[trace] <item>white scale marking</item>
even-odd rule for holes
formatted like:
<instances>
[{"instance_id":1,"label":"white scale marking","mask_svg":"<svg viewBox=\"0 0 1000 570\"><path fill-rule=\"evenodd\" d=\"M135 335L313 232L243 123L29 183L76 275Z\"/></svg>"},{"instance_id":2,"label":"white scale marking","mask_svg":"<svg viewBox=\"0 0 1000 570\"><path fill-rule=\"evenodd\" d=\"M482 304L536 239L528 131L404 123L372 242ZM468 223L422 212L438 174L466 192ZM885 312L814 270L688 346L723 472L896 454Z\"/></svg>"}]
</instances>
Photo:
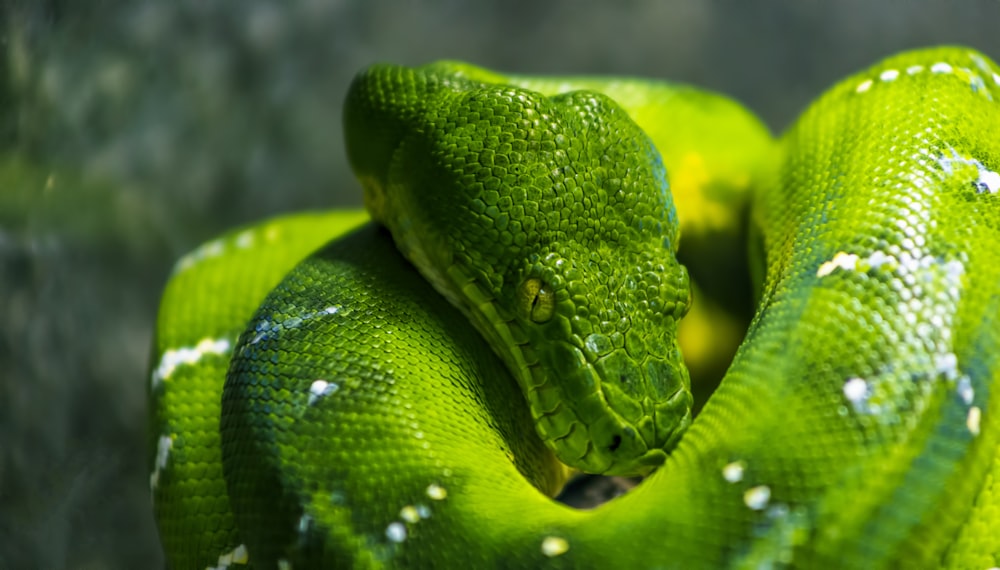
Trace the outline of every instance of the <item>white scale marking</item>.
<instances>
[{"instance_id":1,"label":"white scale marking","mask_svg":"<svg viewBox=\"0 0 1000 570\"><path fill-rule=\"evenodd\" d=\"M549 536L542 541L541 548L543 554L548 557L555 557L563 554L569 550L569 544L567 540L561 537Z\"/></svg>"},{"instance_id":2,"label":"white scale marking","mask_svg":"<svg viewBox=\"0 0 1000 570\"><path fill-rule=\"evenodd\" d=\"M952 352L948 352L946 353L935 355L935 368L938 374L941 375L950 380L954 380L959 377L958 370L958 363L957 356Z\"/></svg>"},{"instance_id":3,"label":"white scale marking","mask_svg":"<svg viewBox=\"0 0 1000 570\"><path fill-rule=\"evenodd\" d=\"M233 238L226 237L220 238L204 243L178 260L173 269L174 274L185 271L205 260L219 257L225 254L228 246L234 245L239 249L248 249L254 246L257 241L258 236L262 233L265 242L273 242L282 237L280 226L272 225L265 228L254 228L245 230ZM232 244L228 243L231 239Z\"/></svg>"},{"instance_id":4,"label":"white scale marking","mask_svg":"<svg viewBox=\"0 0 1000 570\"><path fill-rule=\"evenodd\" d=\"M307 534L312 526L313 521L312 517L308 514L304 514L300 517L297 530L299 534L303 535Z\"/></svg>"},{"instance_id":5,"label":"white scale marking","mask_svg":"<svg viewBox=\"0 0 1000 570\"><path fill-rule=\"evenodd\" d=\"M154 466L154 470L150 476L150 490L155 491L158 486L161 471L166 468L170 455L173 444L173 438L167 434L158 439L156 459Z\"/></svg>"},{"instance_id":6,"label":"white scale marking","mask_svg":"<svg viewBox=\"0 0 1000 570\"><path fill-rule=\"evenodd\" d=\"M977 169L978 177L974 183L977 194L985 193L996 194L1000 189L1000 174L987 168L984 164L977 159L961 156L954 148L948 147L947 151L947 155L943 155L936 160L947 176L953 175L955 171L954 165L966 165L975 167Z\"/></svg>"},{"instance_id":7,"label":"white scale marking","mask_svg":"<svg viewBox=\"0 0 1000 570\"><path fill-rule=\"evenodd\" d=\"M877 269L891 260L892 259L883 252L879 250L872 253L867 259L867 265L872 269Z\"/></svg>"},{"instance_id":8,"label":"white scale marking","mask_svg":"<svg viewBox=\"0 0 1000 570\"><path fill-rule=\"evenodd\" d=\"M730 483L736 483L743 480L745 469L745 464L741 461L735 461L726 465L723 469L723 478Z\"/></svg>"},{"instance_id":9,"label":"white scale marking","mask_svg":"<svg viewBox=\"0 0 1000 570\"><path fill-rule=\"evenodd\" d=\"M818 277L824 277L830 274L838 268L852 271L856 269L859 258L856 254L849 254L845 252L837 252L831 261L824 262L818 269L816 275Z\"/></svg>"},{"instance_id":10,"label":"white scale marking","mask_svg":"<svg viewBox=\"0 0 1000 570\"><path fill-rule=\"evenodd\" d=\"M298 328L304 322L319 317L337 314L341 309L337 306L328 306L326 308L299 316L291 316L278 323L273 322L268 319L263 319L256 324L254 329L256 333L254 337L248 344L256 344L263 340L271 338L272 334L282 330Z\"/></svg>"},{"instance_id":11,"label":"white scale marking","mask_svg":"<svg viewBox=\"0 0 1000 570\"><path fill-rule=\"evenodd\" d=\"M770 500L771 492L769 487L765 485L760 485L748 489L744 494L744 502L749 509L758 510L763 510L768 504Z\"/></svg>"},{"instance_id":12,"label":"white scale marking","mask_svg":"<svg viewBox=\"0 0 1000 570\"><path fill-rule=\"evenodd\" d=\"M958 380L956 389L959 396L966 405L971 405L974 399L974 388L972 387L971 380L967 375L962 375Z\"/></svg>"},{"instance_id":13,"label":"white scale marking","mask_svg":"<svg viewBox=\"0 0 1000 570\"><path fill-rule=\"evenodd\" d=\"M339 389L339 385L335 383L320 379L316 379L311 385L309 391L310 393L308 401L308 405L314 405L319 399L334 393Z\"/></svg>"},{"instance_id":14,"label":"white scale marking","mask_svg":"<svg viewBox=\"0 0 1000 570\"><path fill-rule=\"evenodd\" d=\"M976 183L979 193L988 192L994 194L1000 191L1000 173L984 169L979 172L979 178Z\"/></svg>"},{"instance_id":15,"label":"white scale marking","mask_svg":"<svg viewBox=\"0 0 1000 570\"><path fill-rule=\"evenodd\" d=\"M944 260L925 249L926 240L921 238L935 223L928 200L929 189L925 175L910 174L906 182L897 184L897 189L903 193L910 213L896 221L899 243L888 245L888 251L875 251L866 257L842 251L818 267L817 276L824 277L838 270L868 272L882 268L896 274L892 286L898 297L896 312L908 325L901 340L900 349L929 359L930 366L920 372L930 380L943 379L957 382L956 393L969 405L972 400L971 384L963 378L952 344L952 320L961 295L962 281L965 271L964 258ZM952 149L937 158L928 146L921 153L935 160L941 169L930 174L941 179L953 174L958 164L975 166L979 172L979 180L989 189L994 185L1000 188L1000 177L994 184L993 173L975 159L963 157ZM884 406L873 406L867 403L883 379L877 375L873 378L847 378L842 388L843 394L858 412L877 414L883 411ZM969 430L974 433L978 430L978 412L970 412L967 422ZM933 297L927 294L927 290L938 291ZM925 143L924 134L917 136Z\"/></svg>"},{"instance_id":16,"label":"white scale marking","mask_svg":"<svg viewBox=\"0 0 1000 570\"><path fill-rule=\"evenodd\" d=\"M945 62L939 62L932 65L930 69L931 73L942 74L946 74L953 73L954 69L951 65Z\"/></svg>"},{"instance_id":17,"label":"white scale marking","mask_svg":"<svg viewBox=\"0 0 1000 570\"><path fill-rule=\"evenodd\" d=\"M867 400L870 396L870 391L867 382L861 378L855 377L849 379L844 383L843 392L846 399L858 410L862 409Z\"/></svg>"},{"instance_id":18,"label":"white scale marking","mask_svg":"<svg viewBox=\"0 0 1000 570\"><path fill-rule=\"evenodd\" d=\"M205 356L210 354L221 355L228 353L231 347L230 341L225 338L216 339L204 338L198 342L195 346L169 350L164 352L158 365L152 374L151 383L153 390L157 389L161 383L169 378L179 366L195 364Z\"/></svg>"},{"instance_id":19,"label":"white scale marking","mask_svg":"<svg viewBox=\"0 0 1000 570\"><path fill-rule=\"evenodd\" d=\"M235 242L237 247L241 249L246 249L250 248L254 243L255 239L254 230L247 230L240 233L236 238Z\"/></svg>"},{"instance_id":20,"label":"white scale marking","mask_svg":"<svg viewBox=\"0 0 1000 570\"><path fill-rule=\"evenodd\" d=\"M241 544L229 552L220 555L216 566L212 566L206 567L206 570L227 570L232 564L247 564L249 560L247 549L245 545Z\"/></svg>"},{"instance_id":21,"label":"white scale marking","mask_svg":"<svg viewBox=\"0 0 1000 570\"><path fill-rule=\"evenodd\" d=\"M387 538L392 542L399 543L405 541L407 534L407 530L404 524L397 521L389 524L386 529L385 533Z\"/></svg>"},{"instance_id":22,"label":"white scale marking","mask_svg":"<svg viewBox=\"0 0 1000 570\"><path fill-rule=\"evenodd\" d=\"M986 85L982 77L971 69L962 67L957 69L947 62L938 62L930 66L929 71L934 74L943 75L953 75L960 77L959 72L968 76L973 91L981 94L992 101L992 95L984 89ZM994 83L1000 87L1000 75L996 72L980 58L974 54L969 54L979 69L991 75ZM884 83L892 82L900 76L900 71L895 69L887 69L879 73L878 80ZM869 78L861 81L855 89L856 93L864 93L869 91L874 84L874 80ZM921 64L912 65L906 69L907 75L913 76L921 73L926 69Z\"/></svg>"},{"instance_id":23,"label":"white scale marking","mask_svg":"<svg viewBox=\"0 0 1000 570\"><path fill-rule=\"evenodd\" d=\"M427 487L426 492L427 496L433 500L444 500L447 496L447 490L439 484L433 483Z\"/></svg>"},{"instance_id":24,"label":"white scale marking","mask_svg":"<svg viewBox=\"0 0 1000 570\"><path fill-rule=\"evenodd\" d=\"M981 414L981 408L974 406L969 409L966 424L968 430L973 436L977 436L980 434Z\"/></svg>"},{"instance_id":25,"label":"white scale marking","mask_svg":"<svg viewBox=\"0 0 1000 570\"><path fill-rule=\"evenodd\" d=\"M225 251L225 244L223 238L204 243L194 250L180 258L175 265L173 271L174 274L182 272L205 260L213 258L220 257Z\"/></svg>"},{"instance_id":26,"label":"white scale marking","mask_svg":"<svg viewBox=\"0 0 1000 570\"><path fill-rule=\"evenodd\" d=\"M884 71L880 74L879 79L884 82L889 82L894 80L899 77L899 71L894 69L890 69Z\"/></svg>"}]
</instances>

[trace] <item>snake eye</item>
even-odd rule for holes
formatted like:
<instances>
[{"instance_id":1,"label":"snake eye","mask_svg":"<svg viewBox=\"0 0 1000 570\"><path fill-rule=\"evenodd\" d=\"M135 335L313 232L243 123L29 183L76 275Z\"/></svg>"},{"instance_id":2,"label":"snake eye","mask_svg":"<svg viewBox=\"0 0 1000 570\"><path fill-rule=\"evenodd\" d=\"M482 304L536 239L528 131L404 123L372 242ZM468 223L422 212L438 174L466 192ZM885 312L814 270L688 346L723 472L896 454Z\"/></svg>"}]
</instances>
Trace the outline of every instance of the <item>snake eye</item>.
<instances>
[{"instance_id":1,"label":"snake eye","mask_svg":"<svg viewBox=\"0 0 1000 570\"><path fill-rule=\"evenodd\" d=\"M523 311L533 322L544 323L552 318L555 308L555 295L547 284L536 278L529 278L521 284L519 302Z\"/></svg>"}]
</instances>

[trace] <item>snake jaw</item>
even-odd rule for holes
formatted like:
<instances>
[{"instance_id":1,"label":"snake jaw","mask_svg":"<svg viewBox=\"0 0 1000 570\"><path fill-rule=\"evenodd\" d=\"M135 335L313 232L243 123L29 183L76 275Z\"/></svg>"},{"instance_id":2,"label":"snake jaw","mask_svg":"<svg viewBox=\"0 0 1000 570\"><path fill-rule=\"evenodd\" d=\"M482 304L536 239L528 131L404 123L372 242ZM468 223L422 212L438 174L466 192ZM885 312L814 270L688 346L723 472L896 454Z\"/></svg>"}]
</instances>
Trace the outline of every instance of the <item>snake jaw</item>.
<instances>
[{"instance_id":1,"label":"snake jaw","mask_svg":"<svg viewBox=\"0 0 1000 570\"><path fill-rule=\"evenodd\" d=\"M537 432L563 463L589 473L624 475L643 475L662 463L691 421L691 401L688 376L684 367L671 361L681 359L675 340L667 349L649 350L638 362L622 347L599 353L588 347L582 347L553 332L569 325L559 325L557 316L554 323L540 327L514 320L534 339L524 344L530 355L529 378L519 380L535 420ZM591 345L598 344L602 335L592 334L589 338Z\"/></svg>"}]
</instances>

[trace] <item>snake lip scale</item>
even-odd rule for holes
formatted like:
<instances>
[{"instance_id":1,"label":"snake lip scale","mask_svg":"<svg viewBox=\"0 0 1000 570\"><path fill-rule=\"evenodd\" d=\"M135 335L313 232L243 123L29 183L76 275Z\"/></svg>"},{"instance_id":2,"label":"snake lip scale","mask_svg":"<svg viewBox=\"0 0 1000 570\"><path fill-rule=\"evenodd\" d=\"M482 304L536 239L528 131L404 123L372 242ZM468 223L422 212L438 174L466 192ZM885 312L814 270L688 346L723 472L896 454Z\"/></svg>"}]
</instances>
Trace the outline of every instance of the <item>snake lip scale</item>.
<instances>
[{"instance_id":1,"label":"snake lip scale","mask_svg":"<svg viewBox=\"0 0 1000 570\"><path fill-rule=\"evenodd\" d=\"M968 48L948 45L895 54L839 82L815 100L778 140L748 110L726 97L686 85L636 78L509 76L452 60L415 68L380 64L358 73L343 107L347 156L363 189L367 212L333 211L287 215L229 232L179 260L161 301L150 381L150 488L169 568L937 568L990 570L1000 567L1000 285L1000 70L988 57ZM551 499L574 471L646 477L628 493L590 510L572 509ZM757 308L745 323L732 299L750 296L737 274L749 273ZM693 401L719 383L695 417ZM732 358L725 375L710 372Z\"/></svg>"}]
</instances>

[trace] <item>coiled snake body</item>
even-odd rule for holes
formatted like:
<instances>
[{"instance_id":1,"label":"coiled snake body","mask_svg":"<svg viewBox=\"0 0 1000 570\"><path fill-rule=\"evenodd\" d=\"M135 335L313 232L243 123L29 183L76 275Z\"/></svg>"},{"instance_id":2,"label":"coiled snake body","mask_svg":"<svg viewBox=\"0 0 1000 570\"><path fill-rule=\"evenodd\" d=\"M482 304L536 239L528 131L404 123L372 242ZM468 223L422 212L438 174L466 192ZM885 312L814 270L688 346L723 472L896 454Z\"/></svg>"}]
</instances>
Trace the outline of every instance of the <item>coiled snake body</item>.
<instances>
[{"instance_id":1,"label":"coiled snake body","mask_svg":"<svg viewBox=\"0 0 1000 570\"><path fill-rule=\"evenodd\" d=\"M774 147L754 117L726 99L688 88L638 80L507 77L453 62L412 69L379 65L358 76L344 113L349 155L376 226L361 213L332 212L289 216L233 232L182 258L163 297L152 378L153 500L169 564L174 568L479 567L529 568L908 567L989 568L1000 565L1000 398L1000 312L1000 72L985 56L964 48L936 48L894 56L838 84L813 104ZM712 221L737 217L718 206L752 184L750 245L757 263L759 308L724 380L692 423L689 377L682 362L675 328L690 306L688 274L675 258L679 234L713 240ZM631 492L591 511L574 510L551 499L569 473L567 466L603 474L651 474Z\"/></svg>"}]
</instances>

